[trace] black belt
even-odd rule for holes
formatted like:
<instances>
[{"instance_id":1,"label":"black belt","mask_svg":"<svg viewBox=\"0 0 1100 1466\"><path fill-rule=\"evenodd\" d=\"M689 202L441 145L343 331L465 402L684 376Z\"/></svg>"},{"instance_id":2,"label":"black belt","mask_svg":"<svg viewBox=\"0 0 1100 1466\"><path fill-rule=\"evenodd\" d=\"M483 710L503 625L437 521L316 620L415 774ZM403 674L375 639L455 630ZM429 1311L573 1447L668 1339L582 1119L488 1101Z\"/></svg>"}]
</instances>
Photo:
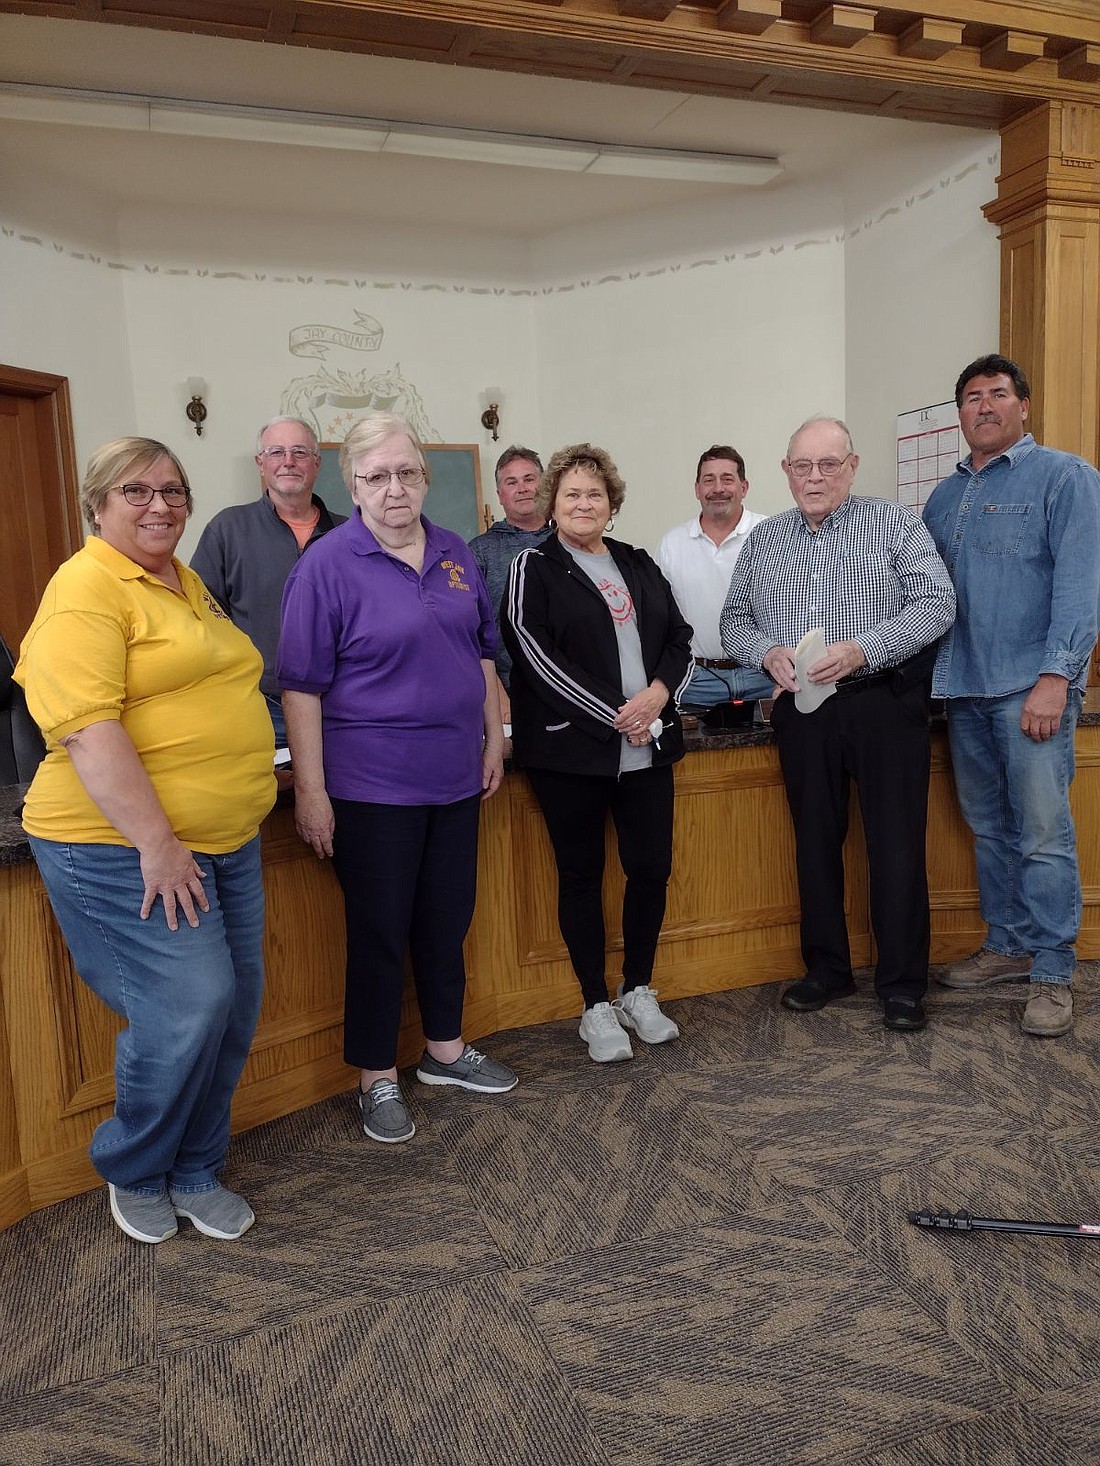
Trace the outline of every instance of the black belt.
<instances>
[{"instance_id":1,"label":"black belt","mask_svg":"<svg viewBox=\"0 0 1100 1466\"><path fill-rule=\"evenodd\" d=\"M715 659L700 657L694 657L694 664L699 667L711 670L733 670L742 665L732 659Z\"/></svg>"},{"instance_id":2,"label":"black belt","mask_svg":"<svg viewBox=\"0 0 1100 1466\"><path fill-rule=\"evenodd\" d=\"M876 686L888 685L893 679L895 668L883 672L862 677L845 679L837 683L836 689L837 695L849 695Z\"/></svg>"}]
</instances>

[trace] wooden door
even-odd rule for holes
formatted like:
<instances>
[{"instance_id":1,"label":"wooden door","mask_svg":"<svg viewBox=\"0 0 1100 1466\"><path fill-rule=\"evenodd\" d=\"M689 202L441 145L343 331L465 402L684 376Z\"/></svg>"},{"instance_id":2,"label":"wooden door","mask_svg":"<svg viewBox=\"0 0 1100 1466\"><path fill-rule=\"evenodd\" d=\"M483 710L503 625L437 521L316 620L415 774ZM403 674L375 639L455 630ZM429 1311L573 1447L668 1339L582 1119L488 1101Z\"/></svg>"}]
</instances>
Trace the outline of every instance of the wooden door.
<instances>
[{"instance_id":1,"label":"wooden door","mask_svg":"<svg viewBox=\"0 0 1100 1466\"><path fill-rule=\"evenodd\" d=\"M0 364L0 633L15 652L32 620L45 587L58 565L84 543L77 498L78 483L67 378Z\"/></svg>"}]
</instances>

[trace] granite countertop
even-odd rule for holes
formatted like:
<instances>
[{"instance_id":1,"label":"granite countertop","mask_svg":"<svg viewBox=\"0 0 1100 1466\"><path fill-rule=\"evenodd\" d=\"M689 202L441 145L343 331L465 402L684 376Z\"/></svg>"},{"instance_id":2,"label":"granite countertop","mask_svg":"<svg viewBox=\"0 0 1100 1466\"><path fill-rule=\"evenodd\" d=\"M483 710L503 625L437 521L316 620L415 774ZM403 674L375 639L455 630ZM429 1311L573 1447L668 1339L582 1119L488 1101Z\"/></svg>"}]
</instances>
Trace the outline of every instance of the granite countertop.
<instances>
[{"instance_id":1,"label":"granite countertop","mask_svg":"<svg viewBox=\"0 0 1100 1466\"><path fill-rule=\"evenodd\" d=\"M19 819L27 784L0 787L0 865L14 865L24 863L31 858L29 844ZM685 724L685 745L687 754L700 751L722 750L771 745L775 740L769 724L765 723L711 733L700 726L692 727ZM1100 686L1087 689L1079 726L1100 726ZM933 727L943 726L944 720L942 716L933 719Z\"/></svg>"},{"instance_id":2,"label":"granite countertop","mask_svg":"<svg viewBox=\"0 0 1100 1466\"><path fill-rule=\"evenodd\" d=\"M31 858L28 841L20 821L20 813L28 784L19 784L0 788L0 865L12 865L22 863Z\"/></svg>"}]
</instances>

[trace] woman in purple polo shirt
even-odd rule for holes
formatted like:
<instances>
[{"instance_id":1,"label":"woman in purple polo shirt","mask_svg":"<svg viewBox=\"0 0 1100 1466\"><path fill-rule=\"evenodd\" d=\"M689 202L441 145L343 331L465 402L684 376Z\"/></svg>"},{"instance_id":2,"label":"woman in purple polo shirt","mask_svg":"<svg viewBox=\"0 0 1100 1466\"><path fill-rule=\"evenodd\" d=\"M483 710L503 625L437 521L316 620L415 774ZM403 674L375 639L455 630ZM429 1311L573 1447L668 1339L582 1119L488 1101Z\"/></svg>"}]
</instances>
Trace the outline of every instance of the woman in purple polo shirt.
<instances>
[{"instance_id":1,"label":"woman in purple polo shirt","mask_svg":"<svg viewBox=\"0 0 1100 1466\"><path fill-rule=\"evenodd\" d=\"M358 512L303 555L286 582L277 668L294 768L297 830L321 858L331 856L346 899L345 1061L360 1069L359 1101L365 1135L385 1143L405 1142L416 1133L397 1081L396 1058L406 947L410 952L427 1048L415 1072L422 1083L504 1093L519 1082L511 1070L464 1043L461 1033L465 978L462 944L474 910L479 806L502 779L503 739L496 688L494 616L484 583L464 541L421 515L430 476L419 440L406 420L378 414L355 424L340 450L341 471Z\"/></svg>"}]
</instances>

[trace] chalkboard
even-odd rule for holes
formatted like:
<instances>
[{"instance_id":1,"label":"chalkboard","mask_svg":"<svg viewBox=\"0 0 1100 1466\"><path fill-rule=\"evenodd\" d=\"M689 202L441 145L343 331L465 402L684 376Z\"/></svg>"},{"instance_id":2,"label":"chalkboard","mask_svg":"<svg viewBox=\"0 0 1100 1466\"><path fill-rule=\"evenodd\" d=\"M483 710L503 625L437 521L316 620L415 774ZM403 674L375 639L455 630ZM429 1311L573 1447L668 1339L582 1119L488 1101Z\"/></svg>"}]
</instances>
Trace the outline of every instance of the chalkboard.
<instances>
[{"instance_id":1,"label":"chalkboard","mask_svg":"<svg viewBox=\"0 0 1100 1466\"><path fill-rule=\"evenodd\" d=\"M424 454L429 467L431 480L424 506L424 513L431 521L456 532L467 541L485 529L480 483L479 451L477 445L424 444ZM332 511L347 515L354 513L354 506L342 479L339 464L340 443L320 443L321 466L314 490Z\"/></svg>"}]
</instances>

